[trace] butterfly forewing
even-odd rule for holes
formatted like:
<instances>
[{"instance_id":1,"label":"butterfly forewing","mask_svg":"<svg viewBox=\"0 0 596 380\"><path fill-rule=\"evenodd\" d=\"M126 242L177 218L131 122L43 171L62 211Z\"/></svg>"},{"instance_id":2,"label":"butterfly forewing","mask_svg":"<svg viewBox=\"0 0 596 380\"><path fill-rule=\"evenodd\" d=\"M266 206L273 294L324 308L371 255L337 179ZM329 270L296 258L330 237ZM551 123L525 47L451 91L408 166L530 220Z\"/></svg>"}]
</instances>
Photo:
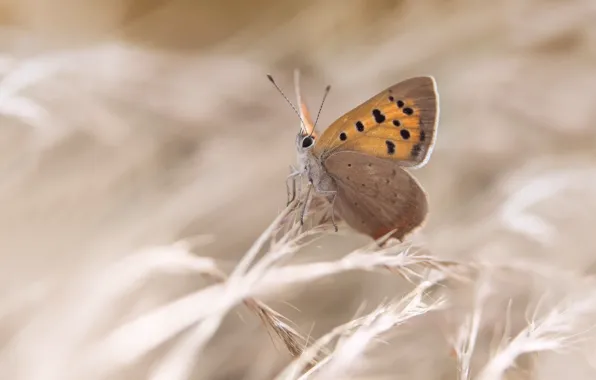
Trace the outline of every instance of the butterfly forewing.
<instances>
[{"instance_id":1,"label":"butterfly forewing","mask_svg":"<svg viewBox=\"0 0 596 380\"><path fill-rule=\"evenodd\" d=\"M435 141L439 111L436 84L432 77L425 76L412 78L401 82L383 91L347 113L328 127L319 138L314 148L314 154L323 160L334 153L344 151L354 151L381 158L385 158L398 163L402 166L418 167L424 165L429 159Z\"/></svg>"},{"instance_id":2,"label":"butterfly forewing","mask_svg":"<svg viewBox=\"0 0 596 380\"><path fill-rule=\"evenodd\" d=\"M342 151L330 155L323 164L328 173L335 181L337 185L337 190L334 208L346 223L356 230L376 239L394 230L393 237L403 240L404 236L422 224L428 212L428 206L425 192L414 178L395 161L356 152L346 152Z\"/></svg>"}]
</instances>

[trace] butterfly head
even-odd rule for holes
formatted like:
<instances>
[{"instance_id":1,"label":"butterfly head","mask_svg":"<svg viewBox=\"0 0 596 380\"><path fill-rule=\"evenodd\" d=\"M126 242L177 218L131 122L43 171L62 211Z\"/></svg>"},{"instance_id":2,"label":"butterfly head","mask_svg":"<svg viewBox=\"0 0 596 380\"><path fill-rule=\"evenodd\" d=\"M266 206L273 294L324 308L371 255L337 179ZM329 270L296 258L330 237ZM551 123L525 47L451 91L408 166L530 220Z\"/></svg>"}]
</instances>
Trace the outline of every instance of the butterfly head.
<instances>
[{"instance_id":1,"label":"butterfly head","mask_svg":"<svg viewBox=\"0 0 596 380\"><path fill-rule=\"evenodd\" d=\"M301 131L297 134L296 139L296 147L298 152L300 153L305 152L310 150L314 147L315 143L316 136L313 134L306 134L302 131Z\"/></svg>"},{"instance_id":2,"label":"butterfly head","mask_svg":"<svg viewBox=\"0 0 596 380\"><path fill-rule=\"evenodd\" d=\"M301 130L297 135L295 140L296 146L297 156L299 167L304 167L307 161L313 147L315 146L316 138L314 134L309 134L305 133Z\"/></svg>"},{"instance_id":3,"label":"butterfly head","mask_svg":"<svg viewBox=\"0 0 596 380\"><path fill-rule=\"evenodd\" d=\"M301 129L296 136L296 152L298 163L298 167L300 171L308 171L307 167L310 166L309 162L314 158L312 150L314 147L316 142L316 138L315 134L311 133L306 133Z\"/></svg>"}]
</instances>

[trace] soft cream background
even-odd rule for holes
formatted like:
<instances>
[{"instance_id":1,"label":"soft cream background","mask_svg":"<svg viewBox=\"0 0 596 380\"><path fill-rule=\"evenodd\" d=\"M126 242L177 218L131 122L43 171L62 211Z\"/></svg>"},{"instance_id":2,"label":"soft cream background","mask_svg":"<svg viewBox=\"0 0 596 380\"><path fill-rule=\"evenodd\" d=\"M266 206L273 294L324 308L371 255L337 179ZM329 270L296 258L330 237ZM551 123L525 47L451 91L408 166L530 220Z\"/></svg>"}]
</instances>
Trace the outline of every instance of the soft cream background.
<instances>
[{"instance_id":1,"label":"soft cream background","mask_svg":"<svg viewBox=\"0 0 596 380\"><path fill-rule=\"evenodd\" d=\"M89 276L133 251L205 233L214 240L197 252L220 259L228 270L285 204L284 178L295 159L294 137L298 124L294 114L264 76L270 72L293 100L292 69L301 68L306 101L316 110L326 84L333 86L319 123L325 125L377 91L411 75L434 74L439 85L442 111L438 142L429 165L415 173L429 193L432 211L426 228L414 237L442 259L487 261L495 264L529 266L546 277L517 275L505 278L497 292L520 299L518 321L523 325L523 309L546 290L558 292L584 285L579 276L595 273L594 227L596 220L596 6L593 0L423 1L349 0L284 2L274 1L144 1L0 0L0 248L2 379L68 378L57 369L58 356L68 364L71 352L119 325L118 318L127 318L178 297L205 282L193 275L169 274L147 280L135 293L113 306L100 323L87 326L84 313L93 296L84 285ZM347 273L270 297L268 304L294 321L299 331L317 336L353 316L364 300L368 308L408 287L402 280L373 274ZM281 344L275 346L256 318L241 308L233 313L197 363L195 379L268 379L289 359ZM455 379L455 368L442 332L446 328L430 318L401 331L388 354L372 361L374 378ZM593 379L595 358L589 345L578 352L540 356L533 372L526 362L513 378ZM315 254L336 256L367 241L342 230L343 236L330 238ZM140 379L164 347L129 365L112 378ZM503 319L503 302L486 309L487 325Z\"/></svg>"}]
</instances>

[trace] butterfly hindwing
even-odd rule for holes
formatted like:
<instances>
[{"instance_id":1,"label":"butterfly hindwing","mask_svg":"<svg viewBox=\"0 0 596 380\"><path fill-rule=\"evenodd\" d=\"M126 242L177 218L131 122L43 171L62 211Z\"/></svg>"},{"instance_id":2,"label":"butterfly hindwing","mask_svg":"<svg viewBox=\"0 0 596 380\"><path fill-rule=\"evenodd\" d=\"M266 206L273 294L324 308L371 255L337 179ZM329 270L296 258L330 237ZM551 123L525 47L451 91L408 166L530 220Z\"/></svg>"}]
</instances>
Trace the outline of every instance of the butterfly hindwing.
<instances>
[{"instance_id":1,"label":"butterfly hindwing","mask_svg":"<svg viewBox=\"0 0 596 380\"><path fill-rule=\"evenodd\" d=\"M434 79L428 75L405 80L381 92L344 115L329 126L318 139L313 153L323 160L334 153L344 151L353 151L398 162L402 166L419 167L424 165L429 159L435 142L439 111L438 96Z\"/></svg>"},{"instance_id":2,"label":"butterfly hindwing","mask_svg":"<svg viewBox=\"0 0 596 380\"><path fill-rule=\"evenodd\" d=\"M395 229L393 236L403 241L403 237L422 224L428 212L428 206L426 194L416 180L394 160L372 156L363 153L342 151L331 154L323 163L327 172L335 181L337 185L337 190L334 208L346 223L356 230L377 239Z\"/></svg>"}]
</instances>

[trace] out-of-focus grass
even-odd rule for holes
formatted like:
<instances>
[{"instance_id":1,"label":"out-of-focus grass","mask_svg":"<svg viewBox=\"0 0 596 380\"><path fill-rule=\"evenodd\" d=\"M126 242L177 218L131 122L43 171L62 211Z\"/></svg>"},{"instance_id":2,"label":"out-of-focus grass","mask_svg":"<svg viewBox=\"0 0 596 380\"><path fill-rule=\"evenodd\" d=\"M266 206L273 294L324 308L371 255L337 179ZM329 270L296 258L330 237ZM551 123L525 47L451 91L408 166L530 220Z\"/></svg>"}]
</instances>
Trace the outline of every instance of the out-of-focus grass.
<instances>
[{"instance_id":1,"label":"out-of-focus grass","mask_svg":"<svg viewBox=\"0 0 596 380\"><path fill-rule=\"evenodd\" d=\"M594 378L594 225L596 221L596 169L593 89L596 85L596 8L591 0L503 2L450 1L335 1L281 2L203 1L89 2L0 1L0 296L0 377L10 379L277 379L298 378L403 379ZM437 146L427 167L414 173L430 194L431 213L427 226L405 243L381 252L342 225L338 235L314 230L319 236L307 244L289 220L271 243L268 227L285 206L284 180L294 159L293 142L299 121L264 76L270 72L291 96L292 70L301 68L305 99L314 109L326 84L333 86L318 125L325 125L378 90L411 75L432 74L438 81L442 112Z\"/></svg>"}]
</instances>

